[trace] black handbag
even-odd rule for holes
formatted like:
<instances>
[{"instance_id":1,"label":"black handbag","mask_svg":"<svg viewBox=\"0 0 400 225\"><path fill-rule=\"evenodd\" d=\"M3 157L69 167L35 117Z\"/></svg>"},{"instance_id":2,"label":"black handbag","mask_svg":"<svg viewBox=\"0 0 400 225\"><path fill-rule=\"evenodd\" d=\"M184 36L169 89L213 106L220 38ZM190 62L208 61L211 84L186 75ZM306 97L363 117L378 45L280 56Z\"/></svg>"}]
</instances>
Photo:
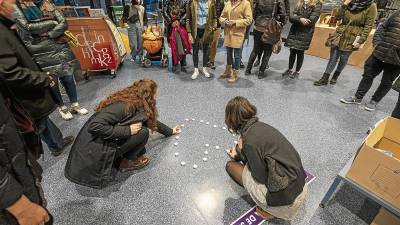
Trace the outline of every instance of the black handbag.
<instances>
[{"instance_id":1,"label":"black handbag","mask_svg":"<svg viewBox=\"0 0 400 225\"><path fill-rule=\"evenodd\" d=\"M276 15L278 2L275 0L272 14L272 17L266 24L264 33L262 34L261 41L264 43L274 45L280 41L281 39L282 26L280 22L276 20Z\"/></svg>"}]
</instances>

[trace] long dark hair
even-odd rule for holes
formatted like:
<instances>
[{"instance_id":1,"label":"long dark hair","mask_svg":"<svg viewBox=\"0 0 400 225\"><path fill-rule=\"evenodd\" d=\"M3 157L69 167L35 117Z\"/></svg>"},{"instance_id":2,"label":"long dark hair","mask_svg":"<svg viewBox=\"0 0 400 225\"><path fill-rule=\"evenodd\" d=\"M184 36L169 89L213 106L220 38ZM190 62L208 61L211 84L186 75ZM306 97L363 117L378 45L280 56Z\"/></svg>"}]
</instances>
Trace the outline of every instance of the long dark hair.
<instances>
[{"instance_id":1,"label":"long dark hair","mask_svg":"<svg viewBox=\"0 0 400 225\"><path fill-rule=\"evenodd\" d=\"M112 104L116 102L125 102L128 106L126 110L130 110L134 106L143 106L147 115L149 128L153 130L157 130L156 123L158 115L158 112L156 108L156 101L154 97L157 91L158 85L152 80L145 79L143 80L135 81L132 85L114 93L99 103L96 109L97 112Z\"/></svg>"},{"instance_id":2,"label":"long dark hair","mask_svg":"<svg viewBox=\"0 0 400 225\"><path fill-rule=\"evenodd\" d=\"M234 133L239 134L248 121L257 115L257 108L252 104L245 98L241 96L237 96L229 101L226 107L225 112L225 123L228 127L229 131Z\"/></svg>"}]
</instances>

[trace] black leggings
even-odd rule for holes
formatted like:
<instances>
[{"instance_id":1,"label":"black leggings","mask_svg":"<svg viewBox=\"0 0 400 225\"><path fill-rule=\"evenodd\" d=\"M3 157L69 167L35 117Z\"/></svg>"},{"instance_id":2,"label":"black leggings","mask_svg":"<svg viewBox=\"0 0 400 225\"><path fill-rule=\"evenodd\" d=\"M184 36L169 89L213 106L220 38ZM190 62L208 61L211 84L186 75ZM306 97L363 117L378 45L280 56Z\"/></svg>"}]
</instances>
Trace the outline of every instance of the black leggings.
<instances>
[{"instance_id":1,"label":"black leggings","mask_svg":"<svg viewBox=\"0 0 400 225\"><path fill-rule=\"evenodd\" d=\"M296 59L296 55L297 57L296 72L299 72L303 64L304 58L304 52L303 50L299 50L291 48L290 50L289 63L289 70L292 70L294 66L294 63Z\"/></svg>"},{"instance_id":2,"label":"black leggings","mask_svg":"<svg viewBox=\"0 0 400 225\"><path fill-rule=\"evenodd\" d=\"M263 33L256 30L254 30L254 44L253 49L250 56L249 60L248 65L251 66L253 65L255 60L258 55L263 54L262 61L260 68L260 71L264 71L268 65L272 52L272 45L268 44L262 42L261 37Z\"/></svg>"},{"instance_id":3,"label":"black leggings","mask_svg":"<svg viewBox=\"0 0 400 225\"><path fill-rule=\"evenodd\" d=\"M122 157L126 159L131 160L135 159L140 156L146 153L146 149L145 146L148 140L149 136L149 131L147 128L143 127L136 135L133 135L127 139L123 140L118 143L118 148L115 159L116 158L120 158Z\"/></svg>"}]
</instances>

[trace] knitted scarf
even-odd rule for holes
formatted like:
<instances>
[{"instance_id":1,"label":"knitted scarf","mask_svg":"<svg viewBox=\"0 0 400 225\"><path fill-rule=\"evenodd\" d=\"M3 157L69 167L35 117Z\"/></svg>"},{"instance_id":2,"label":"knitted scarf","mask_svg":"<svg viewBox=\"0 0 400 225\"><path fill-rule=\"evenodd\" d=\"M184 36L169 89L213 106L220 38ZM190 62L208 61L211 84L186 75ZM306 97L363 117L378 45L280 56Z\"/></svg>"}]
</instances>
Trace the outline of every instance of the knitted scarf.
<instances>
[{"instance_id":1,"label":"knitted scarf","mask_svg":"<svg viewBox=\"0 0 400 225\"><path fill-rule=\"evenodd\" d=\"M18 3L19 7L23 13L25 17L28 21L39 21L42 19L43 15L40 9L36 6L34 2L29 0L20 0Z\"/></svg>"},{"instance_id":2,"label":"knitted scarf","mask_svg":"<svg viewBox=\"0 0 400 225\"><path fill-rule=\"evenodd\" d=\"M355 0L351 2L348 7L349 11L361 11L367 8L372 4L374 0Z\"/></svg>"}]
</instances>

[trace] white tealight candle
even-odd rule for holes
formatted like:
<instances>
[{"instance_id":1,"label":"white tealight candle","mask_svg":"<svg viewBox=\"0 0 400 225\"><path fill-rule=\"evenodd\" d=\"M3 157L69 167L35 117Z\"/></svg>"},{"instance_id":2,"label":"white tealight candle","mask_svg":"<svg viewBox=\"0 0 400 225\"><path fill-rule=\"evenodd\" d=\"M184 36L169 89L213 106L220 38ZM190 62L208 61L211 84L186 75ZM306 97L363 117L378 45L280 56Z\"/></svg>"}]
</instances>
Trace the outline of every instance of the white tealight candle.
<instances>
[{"instance_id":1,"label":"white tealight candle","mask_svg":"<svg viewBox=\"0 0 400 225\"><path fill-rule=\"evenodd\" d=\"M193 167L193 169L197 169L198 167L198 165L194 164Z\"/></svg>"}]
</instances>

